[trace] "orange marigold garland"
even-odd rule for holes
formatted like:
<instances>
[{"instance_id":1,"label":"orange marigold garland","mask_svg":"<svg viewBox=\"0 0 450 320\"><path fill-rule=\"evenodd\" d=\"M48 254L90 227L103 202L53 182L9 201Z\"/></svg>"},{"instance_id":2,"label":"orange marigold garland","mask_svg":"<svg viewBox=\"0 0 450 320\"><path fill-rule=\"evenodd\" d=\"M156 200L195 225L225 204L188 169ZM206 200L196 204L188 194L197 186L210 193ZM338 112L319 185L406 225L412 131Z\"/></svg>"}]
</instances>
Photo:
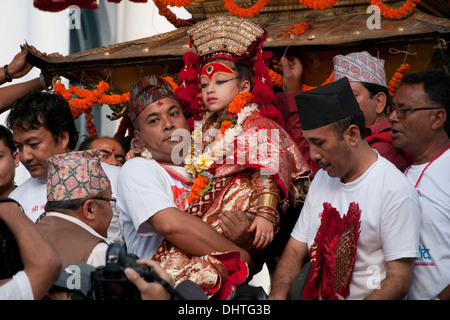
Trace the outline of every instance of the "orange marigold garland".
<instances>
[{"instance_id":1,"label":"orange marigold garland","mask_svg":"<svg viewBox=\"0 0 450 320\"><path fill-rule=\"evenodd\" d=\"M235 97L229 105L228 110L228 112L230 112L234 114L238 114L246 105L253 101L253 94L250 92L242 92Z\"/></svg>"},{"instance_id":2,"label":"orange marigold garland","mask_svg":"<svg viewBox=\"0 0 450 320\"><path fill-rule=\"evenodd\" d=\"M413 9L421 0L408 0L400 7L396 9L394 9L390 8L383 4L384 3L380 0L371 0L371 5L375 5L379 7L380 9L381 14L386 18L393 19L400 19L408 15Z\"/></svg>"},{"instance_id":3,"label":"orange marigold garland","mask_svg":"<svg viewBox=\"0 0 450 320\"><path fill-rule=\"evenodd\" d=\"M399 86L400 82L403 77L404 73L405 73L410 70L408 69L410 68L409 64L402 64L397 70L394 74L392 79L389 81L388 88L389 94L392 96L394 96Z\"/></svg>"},{"instance_id":4,"label":"orange marigold garland","mask_svg":"<svg viewBox=\"0 0 450 320\"><path fill-rule=\"evenodd\" d=\"M307 8L315 10L320 10L329 9L333 7L339 0L299 0L299 2Z\"/></svg>"},{"instance_id":5,"label":"orange marigold garland","mask_svg":"<svg viewBox=\"0 0 450 320\"><path fill-rule=\"evenodd\" d=\"M169 1L158 0L154 0L154 3L157 8L160 15L165 17L169 22L177 28L188 26L195 24L195 20L194 19L190 19L186 20L177 18L175 14L169 9L166 3ZM182 1L185 2L190 2L188 1Z\"/></svg>"},{"instance_id":6,"label":"orange marigold garland","mask_svg":"<svg viewBox=\"0 0 450 320\"><path fill-rule=\"evenodd\" d=\"M305 21L289 26L283 33L283 37L286 38L293 38L298 36L302 34L308 30L308 29L312 28L313 24L311 22Z\"/></svg>"},{"instance_id":7,"label":"orange marigold garland","mask_svg":"<svg viewBox=\"0 0 450 320\"><path fill-rule=\"evenodd\" d=\"M211 181L206 176L209 171L215 169L217 165L214 161L206 156L202 156L198 159L200 163L198 168L196 162L190 154L185 160L186 165L197 168L192 172L196 177L192 186L188 202L190 204L196 201L201 195L209 190ZM229 105L227 114L219 118L220 125L219 129L220 133L216 138L216 142L224 137L225 133L228 129L240 124L235 120L241 112L247 113L249 110L242 110L253 102L254 95L249 92L244 92L237 95ZM201 127L197 127L192 134L194 137L197 133L201 133ZM190 149L194 150L193 145Z\"/></svg>"},{"instance_id":8,"label":"orange marigold garland","mask_svg":"<svg viewBox=\"0 0 450 320\"><path fill-rule=\"evenodd\" d=\"M200 196L200 195L204 189L208 186L210 182L208 178L202 174L198 174L192 186L191 187L191 191L188 199L188 203L190 204L196 201Z\"/></svg>"},{"instance_id":9,"label":"orange marigold garland","mask_svg":"<svg viewBox=\"0 0 450 320\"><path fill-rule=\"evenodd\" d=\"M178 88L178 84L174 81L172 77L168 76L164 77L164 78L171 86L174 92L176 92L174 91Z\"/></svg>"},{"instance_id":10,"label":"orange marigold garland","mask_svg":"<svg viewBox=\"0 0 450 320\"><path fill-rule=\"evenodd\" d=\"M160 2L161 2L167 6L176 7L183 7L190 4L196 0L160 0Z\"/></svg>"},{"instance_id":11,"label":"orange marigold garland","mask_svg":"<svg viewBox=\"0 0 450 320\"><path fill-rule=\"evenodd\" d=\"M322 86L331 83L333 79L334 75L334 71L332 71L330 75L325 82L324 82L319 86ZM317 87L315 86L302 85L301 87L301 91L308 91L313 89Z\"/></svg>"},{"instance_id":12,"label":"orange marigold garland","mask_svg":"<svg viewBox=\"0 0 450 320\"><path fill-rule=\"evenodd\" d=\"M244 18L253 17L259 14L262 9L267 5L270 0L258 0L256 4L247 9L243 8L240 7L233 2L233 0L223 0L225 9L227 10L233 15Z\"/></svg>"},{"instance_id":13,"label":"orange marigold garland","mask_svg":"<svg viewBox=\"0 0 450 320\"><path fill-rule=\"evenodd\" d=\"M282 75L279 74L274 71L275 70L269 69L269 75L271 80L274 85L278 87L282 87L283 83L283 79Z\"/></svg>"},{"instance_id":14,"label":"orange marigold garland","mask_svg":"<svg viewBox=\"0 0 450 320\"><path fill-rule=\"evenodd\" d=\"M109 90L109 86L105 81L100 81L96 88L92 90L84 89L78 86L71 86L67 90L62 82L57 82L54 86L54 91L64 97L69 104L73 118L77 119L81 114L85 113L86 125L86 129L90 136L97 136L97 131L95 125L92 121L93 117L91 113L95 103L102 104L108 104L110 105L127 103L129 100L129 92L121 95L108 95L104 93Z\"/></svg>"}]
</instances>

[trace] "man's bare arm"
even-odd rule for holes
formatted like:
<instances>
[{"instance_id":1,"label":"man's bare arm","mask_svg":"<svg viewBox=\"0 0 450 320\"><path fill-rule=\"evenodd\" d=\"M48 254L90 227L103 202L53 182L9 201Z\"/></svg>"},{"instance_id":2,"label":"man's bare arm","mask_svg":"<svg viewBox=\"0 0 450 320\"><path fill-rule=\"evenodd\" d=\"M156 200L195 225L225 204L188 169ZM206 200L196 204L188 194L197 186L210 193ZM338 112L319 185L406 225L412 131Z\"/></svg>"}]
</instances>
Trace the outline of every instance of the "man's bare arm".
<instances>
[{"instance_id":1,"label":"man's bare arm","mask_svg":"<svg viewBox=\"0 0 450 320\"><path fill-rule=\"evenodd\" d=\"M364 299L368 300L396 300L403 299L406 295L408 293L412 278L413 274L414 263L415 259L411 258L406 258L387 262L386 267L386 277L380 284L380 288L375 290Z\"/></svg>"},{"instance_id":2,"label":"man's bare arm","mask_svg":"<svg viewBox=\"0 0 450 320\"><path fill-rule=\"evenodd\" d=\"M156 230L160 234L174 245L181 249L194 255L200 256L216 252L239 251L241 254L241 259L247 262L250 267L253 263L251 258L247 252L220 234L210 226L197 217L191 215L176 208L172 207L160 211L147 220Z\"/></svg>"},{"instance_id":3,"label":"man's bare arm","mask_svg":"<svg viewBox=\"0 0 450 320\"><path fill-rule=\"evenodd\" d=\"M308 253L307 244L298 241L291 237L288 242L278 263L273 278L269 300L284 300L289 298L290 292L294 282L303 265Z\"/></svg>"}]
</instances>

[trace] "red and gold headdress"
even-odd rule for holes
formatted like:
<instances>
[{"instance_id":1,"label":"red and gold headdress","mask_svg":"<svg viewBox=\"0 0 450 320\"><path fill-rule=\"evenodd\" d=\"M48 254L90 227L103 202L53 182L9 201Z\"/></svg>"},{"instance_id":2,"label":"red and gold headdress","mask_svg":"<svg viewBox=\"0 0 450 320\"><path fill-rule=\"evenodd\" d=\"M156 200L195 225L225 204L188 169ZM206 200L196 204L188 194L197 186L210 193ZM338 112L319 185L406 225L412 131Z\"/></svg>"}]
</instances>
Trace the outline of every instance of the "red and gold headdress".
<instances>
[{"instance_id":1,"label":"red and gold headdress","mask_svg":"<svg viewBox=\"0 0 450 320\"><path fill-rule=\"evenodd\" d=\"M201 116L206 110L201 99L200 90L200 70L205 63L217 59L225 59L248 65L252 71L254 87L252 92L254 96L254 103L263 106L272 105L275 101L275 95L272 89L273 85L268 72L269 59L273 53L262 51L264 41L267 39L268 34L265 29L249 20L233 16L221 16L211 18L196 24L187 31L190 39L190 46L195 48L196 54L191 50L186 53L183 58L185 66L180 73L179 78L180 85L176 92L185 111Z\"/></svg>"}]
</instances>

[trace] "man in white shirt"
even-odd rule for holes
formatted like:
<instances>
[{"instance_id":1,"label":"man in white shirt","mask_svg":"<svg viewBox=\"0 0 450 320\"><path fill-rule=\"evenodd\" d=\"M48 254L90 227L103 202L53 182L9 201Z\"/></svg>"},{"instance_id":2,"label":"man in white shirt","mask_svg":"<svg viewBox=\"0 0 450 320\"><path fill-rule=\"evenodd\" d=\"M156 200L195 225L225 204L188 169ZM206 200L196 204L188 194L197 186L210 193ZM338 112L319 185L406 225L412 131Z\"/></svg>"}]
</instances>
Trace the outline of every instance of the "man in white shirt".
<instances>
[{"instance_id":1,"label":"man in white shirt","mask_svg":"<svg viewBox=\"0 0 450 320\"><path fill-rule=\"evenodd\" d=\"M32 176L11 193L10 197L18 201L22 206L27 216L35 223L44 213L47 200L46 192L47 172L46 159L54 155L69 152L75 149L78 139L78 132L67 102L59 95L46 92L36 92L24 96L16 101L7 118L7 125L13 132L13 140L19 151L19 159ZM108 239L116 243L123 244L122 232L119 223L119 210L115 208L108 235ZM116 166L105 164L104 169L107 173L110 180L113 194L117 191L117 179L120 168Z\"/></svg>"},{"instance_id":2,"label":"man in white shirt","mask_svg":"<svg viewBox=\"0 0 450 320\"><path fill-rule=\"evenodd\" d=\"M118 188L118 203L122 211L121 219L128 251L137 255L141 258L151 258L163 240L166 239L179 248L195 256L202 256L217 252L240 251L241 259L251 264L251 259L247 252L222 236L207 224L197 217L184 212L188 205L187 199L192 181L183 164L177 165L173 163L172 153L180 143L179 138L175 141L171 140L174 131L182 129L188 134L184 138L190 140L188 124L175 94L170 86L164 79L154 76L146 76L130 87L130 110L136 136L142 144L141 156L126 161L120 172Z\"/></svg>"},{"instance_id":3,"label":"man in white shirt","mask_svg":"<svg viewBox=\"0 0 450 320\"><path fill-rule=\"evenodd\" d=\"M324 203L328 203L338 211L341 217L346 214L351 202L358 204L360 211L360 234L358 239L353 273L349 285L349 294L345 299L402 299L408 291L413 271L413 264L416 257L420 222L420 214L417 196L400 171L370 147L364 137L364 117L354 96L347 77L332 83L297 95L296 99L304 135L309 142L311 159L315 160L321 168L312 182L299 218L293 230L289 241L277 266L272 283L270 299L286 299L301 268L310 257L314 262L314 254L319 254L312 245L317 241L317 232L321 226L321 217L324 212ZM331 298L343 298L336 295Z\"/></svg>"},{"instance_id":4,"label":"man in white shirt","mask_svg":"<svg viewBox=\"0 0 450 320\"><path fill-rule=\"evenodd\" d=\"M392 105L388 108L389 120L392 124L392 139L395 146L411 153L413 157L413 163L405 172L407 178L417 191L421 208L421 215L422 223L419 246L420 257L415 264L413 280L407 299L450 299L450 252L449 248L450 236L450 193L449 189L450 173L450 140L449 136L450 118L448 114L450 102L450 76L444 71L425 71L407 75L403 78L401 84L394 97Z\"/></svg>"},{"instance_id":5,"label":"man in white shirt","mask_svg":"<svg viewBox=\"0 0 450 320\"><path fill-rule=\"evenodd\" d=\"M13 275L11 279L0 279L0 300L40 300L51 286L58 279L62 265L61 261L54 249L48 241L37 228L22 212L17 203L11 199L13 201L0 202L0 218L6 225L17 243L24 269ZM13 245L3 242L4 250ZM4 259L0 259L0 263L5 263Z\"/></svg>"}]
</instances>

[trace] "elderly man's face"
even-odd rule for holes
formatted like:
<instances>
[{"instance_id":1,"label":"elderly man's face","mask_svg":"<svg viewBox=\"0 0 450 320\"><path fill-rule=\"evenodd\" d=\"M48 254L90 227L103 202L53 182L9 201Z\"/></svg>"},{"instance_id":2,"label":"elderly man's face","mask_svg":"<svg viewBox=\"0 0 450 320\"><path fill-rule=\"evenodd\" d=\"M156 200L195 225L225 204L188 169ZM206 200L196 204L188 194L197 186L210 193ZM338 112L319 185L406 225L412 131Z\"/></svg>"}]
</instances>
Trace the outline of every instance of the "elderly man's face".
<instances>
[{"instance_id":1,"label":"elderly man's face","mask_svg":"<svg viewBox=\"0 0 450 320\"><path fill-rule=\"evenodd\" d=\"M434 107L428 100L422 84L414 84L412 85L404 85L400 86L395 95L391 107L392 110L399 110L390 113L388 118L391 123L393 146L412 153L413 155L421 152L424 146L428 146L430 139L430 135L433 131L433 120L437 110L433 109L427 110L421 108L430 108ZM404 112L400 112L403 108Z\"/></svg>"},{"instance_id":2,"label":"elderly man's face","mask_svg":"<svg viewBox=\"0 0 450 320\"><path fill-rule=\"evenodd\" d=\"M180 142L182 138L172 141L172 135L176 129L183 129L189 132L189 127L186 119L178 102L171 98L165 98L150 104L140 113L137 119L138 128L135 132L136 137L140 139L155 160L168 163L173 163L172 155L172 151ZM190 141L183 141L188 143Z\"/></svg>"}]
</instances>

